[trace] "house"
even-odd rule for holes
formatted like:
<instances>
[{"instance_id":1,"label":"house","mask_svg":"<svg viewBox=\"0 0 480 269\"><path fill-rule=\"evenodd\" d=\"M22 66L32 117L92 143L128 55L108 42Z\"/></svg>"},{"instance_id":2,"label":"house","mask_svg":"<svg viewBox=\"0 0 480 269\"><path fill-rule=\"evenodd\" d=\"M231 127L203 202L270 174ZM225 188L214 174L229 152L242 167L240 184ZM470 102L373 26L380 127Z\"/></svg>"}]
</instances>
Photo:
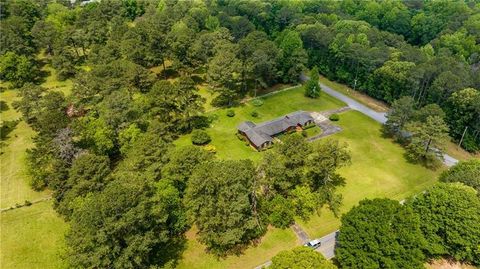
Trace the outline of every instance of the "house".
<instances>
[{"instance_id":1,"label":"house","mask_svg":"<svg viewBox=\"0 0 480 269\"><path fill-rule=\"evenodd\" d=\"M304 111L298 111L291 113L273 120L261 123L257 125L250 121L246 121L241 123L238 127L238 132L242 135L258 150L265 148L273 144L273 137L279 134L293 130L297 128L302 128L310 124L314 123L313 117L308 113Z\"/></svg>"}]
</instances>

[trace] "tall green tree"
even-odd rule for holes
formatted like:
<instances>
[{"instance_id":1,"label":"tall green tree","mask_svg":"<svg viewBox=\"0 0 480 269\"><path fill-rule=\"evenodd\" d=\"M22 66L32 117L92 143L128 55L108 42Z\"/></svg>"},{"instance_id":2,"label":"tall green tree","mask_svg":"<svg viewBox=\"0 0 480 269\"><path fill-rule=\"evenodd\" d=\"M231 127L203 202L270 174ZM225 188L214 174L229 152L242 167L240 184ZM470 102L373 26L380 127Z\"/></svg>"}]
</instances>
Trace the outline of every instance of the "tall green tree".
<instances>
[{"instance_id":1,"label":"tall green tree","mask_svg":"<svg viewBox=\"0 0 480 269\"><path fill-rule=\"evenodd\" d=\"M425 241L420 228L421 224L419 216L410 208L402 206L398 201L377 198L372 200L362 200L359 205L354 207L346 214L342 218L342 222L338 238L338 246L335 251L337 260L342 267L355 268L378 268L382 267L391 268L423 268L424 259L423 248Z\"/></svg>"},{"instance_id":2,"label":"tall green tree","mask_svg":"<svg viewBox=\"0 0 480 269\"><path fill-rule=\"evenodd\" d=\"M411 133L410 143L407 147L409 157L413 160L425 162L428 165L435 165L439 157L442 158L441 154L443 145L448 138L448 133L449 129L444 120L438 116L428 116L425 122L415 121L408 124L405 129Z\"/></svg>"},{"instance_id":3,"label":"tall green tree","mask_svg":"<svg viewBox=\"0 0 480 269\"><path fill-rule=\"evenodd\" d=\"M310 76L308 81L306 82L304 86L305 90L305 95L308 97L313 98L317 98L320 96L321 90L319 83L319 76L318 69L319 68L315 67L310 71Z\"/></svg>"},{"instance_id":4,"label":"tall green tree","mask_svg":"<svg viewBox=\"0 0 480 269\"><path fill-rule=\"evenodd\" d=\"M108 181L108 176L111 170L110 167L110 160L105 156L100 156L88 153L84 153L77 157L74 161L69 171L68 179L62 185L57 187L54 194L55 198L55 204L56 210L68 219L71 216L75 202L75 199L86 197L89 193L94 193L103 190Z\"/></svg>"},{"instance_id":5,"label":"tall green tree","mask_svg":"<svg viewBox=\"0 0 480 269\"><path fill-rule=\"evenodd\" d=\"M84 198L76 201L71 219L71 228L66 237L68 260L71 267L94 268L102 267L115 268L147 268L154 265L162 265L174 258L183 240L180 235L185 231L185 219L178 191L174 187L163 181L155 184L137 173L118 174L117 176L103 191L88 195Z\"/></svg>"},{"instance_id":6,"label":"tall green tree","mask_svg":"<svg viewBox=\"0 0 480 269\"><path fill-rule=\"evenodd\" d=\"M415 196L407 201L407 206L411 208L420 218L420 227L427 241L425 251L428 257L436 257L448 255L460 261L468 262L479 265L480 261L480 254L478 250L478 242L480 242L480 231L477 224L480 223L480 200L475 190L460 183L441 183L428 189L423 193Z\"/></svg>"},{"instance_id":7,"label":"tall green tree","mask_svg":"<svg viewBox=\"0 0 480 269\"><path fill-rule=\"evenodd\" d=\"M24 55L19 55L14 52L8 52L0 56L0 78L6 81L11 82L13 87L22 87L26 83L30 82L34 82L37 77L38 73L37 68L32 60L28 58Z\"/></svg>"},{"instance_id":8,"label":"tall green tree","mask_svg":"<svg viewBox=\"0 0 480 269\"><path fill-rule=\"evenodd\" d=\"M255 174L255 170L252 161L243 160L241 161L210 161L198 167L190 179L187 186L185 201L193 223L198 227L200 240L207 245L208 248L219 254L223 253L240 244L246 243L257 236L260 227L252 209L253 198L252 194Z\"/></svg>"}]
</instances>

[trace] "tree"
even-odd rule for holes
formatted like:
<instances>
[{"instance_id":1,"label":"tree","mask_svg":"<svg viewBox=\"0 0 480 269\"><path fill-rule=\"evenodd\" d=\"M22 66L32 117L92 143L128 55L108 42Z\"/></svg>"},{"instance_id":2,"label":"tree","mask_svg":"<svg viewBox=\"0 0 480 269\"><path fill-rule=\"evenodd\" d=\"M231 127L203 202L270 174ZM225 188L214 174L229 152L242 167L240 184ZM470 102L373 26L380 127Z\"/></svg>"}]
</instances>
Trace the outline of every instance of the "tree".
<instances>
[{"instance_id":1,"label":"tree","mask_svg":"<svg viewBox=\"0 0 480 269\"><path fill-rule=\"evenodd\" d=\"M480 197L480 160L471 159L473 160L461 161L452 167L442 173L439 178L440 181L450 183L455 182L459 182L471 187L475 189Z\"/></svg>"},{"instance_id":2,"label":"tree","mask_svg":"<svg viewBox=\"0 0 480 269\"><path fill-rule=\"evenodd\" d=\"M42 95L45 90L43 87L29 83L28 83L18 90L20 94L18 94L21 99L13 102L12 104L14 108L21 112L24 120L31 125L36 119L36 114L39 108Z\"/></svg>"},{"instance_id":3,"label":"tree","mask_svg":"<svg viewBox=\"0 0 480 269\"><path fill-rule=\"evenodd\" d=\"M411 141L407 148L409 156L412 160L421 161L425 162L426 165L431 165L435 166L438 158L442 158L441 152L442 146L448 138L448 132L449 128L440 116L428 116L425 122L421 122L417 121L407 124L406 129L408 131L412 134Z\"/></svg>"},{"instance_id":4,"label":"tree","mask_svg":"<svg viewBox=\"0 0 480 269\"><path fill-rule=\"evenodd\" d=\"M253 183L255 175L255 171L252 161L243 160L241 161L212 161L205 163L197 168L190 179L187 185L185 200L191 219L199 229L199 238L201 242L205 243L208 248L218 254L225 252L240 244L246 243L250 240L258 236L259 225L252 211L252 202Z\"/></svg>"},{"instance_id":5,"label":"tree","mask_svg":"<svg viewBox=\"0 0 480 269\"><path fill-rule=\"evenodd\" d=\"M264 207L269 214L268 218L270 223L275 227L280 228L286 228L290 226L294 222L294 218L295 212L289 200L280 195L275 195L271 200L267 201Z\"/></svg>"},{"instance_id":6,"label":"tree","mask_svg":"<svg viewBox=\"0 0 480 269\"><path fill-rule=\"evenodd\" d=\"M478 250L478 242L480 242L480 231L477 224L480 223L480 200L475 190L460 183L439 183L407 201L407 206L411 208L420 218L420 227L427 241L425 251L428 257L437 257L447 255L452 257L459 261L470 262L476 264L480 264L480 254Z\"/></svg>"},{"instance_id":7,"label":"tree","mask_svg":"<svg viewBox=\"0 0 480 269\"><path fill-rule=\"evenodd\" d=\"M412 209L401 205L397 200L378 199L360 201L359 205L354 207L341 218L342 223L338 237L338 246L335 251L337 260L342 267L351 268L423 268L424 258L422 251L424 244L424 239L420 228L421 226L419 216L414 213Z\"/></svg>"},{"instance_id":8,"label":"tree","mask_svg":"<svg viewBox=\"0 0 480 269\"><path fill-rule=\"evenodd\" d=\"M404 129L407 123L413 118L415 111L415 103L413 97L407 96L399 99L393 102L391 109L387 112L386 116L387 120L384 126L385 131L390 135L401 136L401 133Z\"/></svg>"},{"instance_id":9,"label":"tree","mask_svg":"<svg viewBox=\"0 0 480 269\"><path fill-rule=\"evenodd\" d=\"M13 87L22 87L25 83L29 82L33 82L36 78L38 73L37 68L34 63L30 59L23 55L18 55L14 52L8 52L0 56L0 78L6 81L11 82Z\"/></svg>"},{"instance_id":10,"label":"tree","mask_svg":"<svg viewBox=\"0 0 480 269\"><path fill-rule=\"evenodd\" d=\"M176 147L169 152L168 157L169 161L165 165L162 170L162 176L167 179L172 180L177 188L179 190L183 193L190 178L197 167L208 161L213 159L214 155L207 151L202 148L193 146L186 146L184 147Z\"/></svg>"},{"instance_id":11,"label":"tree","mask_svg":"<svg viewBox=\"0 0 480 269\"><path fill-rule=\"evenodd\" d=\"M446 113L447 111L447 120L450 126L451 126L450 133L456 140L460 140L463 134L463 140L461 146L470 151L480 150L480 91L472 88L467 88L454 93L448 98Z\"/></svg>"},{"instance_id":12,"label":"tree","mask_svg":"<svg viewBox=\"0 0 480 269\"><path fill-rule=\"evenodd\" d=\"M322 254L308 247L301 246L290 250L281 251L277 255L272 258L272 263L270 267L273 269L335 269L336 267L330 262L325 259Z\"/></svg>"},{"instance_id":13,"label":"tree","mask_svg":"<svg viewBox=\"0 0 480 269\"><path fill-rule=\"evenodd\" d=\"M178 82L172 84L167 81L162 81L155 83L148 95L148 105L151 116L158 118L162 122L171 125L173 129L182 132L191 130L194 126L194 118L200 114L203 110L203 105L204 99L198 94L192 79L185 77L181 77Z\"/></svg>"},{"instance_id":14,"label":"tree","mask_svg":"<svg viewBox=\"0 0 480 269\"><path fill-rule=\"evenodd\" d=\"M191 63L188 57L187 53L189 49L195 38L195 34L194 30L188 27L184 21L179 21L173 25L170 31L167 36L167 42L169 49L170 53L175 61L175 66L179 69L185 72L189 73L191 68Z\"/></svg>"},{"instance_id":15,"label":"tree","mask_svg":"<svg viewBox=\"0 0 480 269\"><path fill-rule=\"evenodd\" d=\"M310 77L308 81L306 82L304 87L305 89L305 95L311 98L317 98L320 96L321 90L319 83L318 84L319 78L318 69L319 68L315 67L310 71Z\"/></svg>"},{"instance_id":16,"label":"tree","mask_svg":"<svg viewBox=\"0 0 480 269\"><path fill-rule=\"evenodd\" d=\"M54 194L55 200L55 205L57 212L63 214L67 219L71 216L75 199L85 197L90 193L94 193L103 190L108 181L107 177L111 171L110 166L110 160L105 156L100 156L89 153L83 153L75 159L70 169L68 178L62 186L57 187Z\"/></svg>"},{"instance_id":17,"label":"tree","mask_svg":"<svg viewBox=\"0 0 480 269\"><path fill-rule=\"evenodd\" d=\"M105 267L112 268L147 268L152 265L162 265L175 257L179 245L183 240L180 235L185 231L185 219L178 191L166 182L162 181L155 184L137 173L115 175L116 179L109 183L103 191L87 195L85 198L76 200L70 224L71 228L66 237L68 259L72 267L93 268Z\"/></svg>"},{"instance_id":18,"label":"tree","mask_svg":"<svg viewBox=\"0 0 480 269\"><path fill-rule=\"evenodd\" d=\"M65 128L69 124L69 120L66 114L66 110L67 104L64 96L62 92L52 91L46 93L40 100L38 109L34 116L36 120L32 123L32 127L42 135L52 136L56 134L59 129Z\"/></svg>"},{"instance_id":19,"label":"tree","mask_svg":"<svg viewBox=\"0 0 480 269\"><path fill-rule=\"evenodd\" d=\"M307 62L307 55L303 47L303 43L299 33L295 31L287 29L282 32L277 39L277 43L283 54L281 62L282 69L285 82L295 82L299 80L301 72L302 72L304 67Z\"/></svg>"},{"instance_id":20,"label":"tree","mask_svg":"<svg viewBox=\"0 0 480 269\"><path fill-rule=\"evenodd\" d=\"M208 63L207 80L213 88L226 88L237 91L239 89L238 84L240 81L241 63L238 59L236 54L238 50L238 46L231 44L225 44L216 48L215 56L212 57Z\"/></svg>"},{"instance_id":21,"label":"tree","mask_svg":"<svg viewBox=\"0 0 480 269\"><path fill-rule=\"evenodd\" d=\"M328 140L325 142L314 146L311 154L305 157L305 176L304 176L306 185L319 196L317 207L318 209L326 203L336 216L339 214L339 208L341 204L341 195L335 192L338 187L345 184L345 179L336 171L340 168L349 165L351 162L351 157L346 144L341 144L335 140Z\"/></svg>"}]
</instances>

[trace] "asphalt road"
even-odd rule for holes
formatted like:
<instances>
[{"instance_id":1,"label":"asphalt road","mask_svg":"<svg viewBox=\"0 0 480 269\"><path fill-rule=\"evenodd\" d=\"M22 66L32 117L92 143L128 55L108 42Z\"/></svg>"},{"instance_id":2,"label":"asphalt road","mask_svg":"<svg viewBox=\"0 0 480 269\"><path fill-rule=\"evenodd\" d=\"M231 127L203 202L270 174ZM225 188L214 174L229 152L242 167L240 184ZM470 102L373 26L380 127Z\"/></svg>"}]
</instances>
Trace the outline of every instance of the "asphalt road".
<instances>
[{"instance_id":1,"label":"asphalt road","mask_svg":"<svg viewBox=\"0 0 480 269\"><path fill-rule=\"evenodd\" d=\"M331 88L324 84L320 83L318 84L322 87L322 91L346 103L349 107L362 113L380 123L383 124L387 121L386 113L382 112L378 112L341 93ZM449 167L452 166L458 162L458 160L447 154L443 154L444 159L443 161L445 165Z\"/></svg>"}]
</instances>

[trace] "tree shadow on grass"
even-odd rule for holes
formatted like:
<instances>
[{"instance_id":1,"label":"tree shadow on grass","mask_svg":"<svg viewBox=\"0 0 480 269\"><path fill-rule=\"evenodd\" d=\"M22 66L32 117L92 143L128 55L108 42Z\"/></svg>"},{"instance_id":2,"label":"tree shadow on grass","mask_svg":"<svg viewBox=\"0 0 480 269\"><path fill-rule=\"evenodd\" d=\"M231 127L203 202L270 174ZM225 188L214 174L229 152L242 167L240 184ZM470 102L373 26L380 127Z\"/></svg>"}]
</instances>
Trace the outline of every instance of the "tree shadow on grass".
<instances>
[{"instance_id":1,"label":"tree shadow on grass","mask_svg":"<svg viewBox=\"0 0 480 269\"><path fill-rule=\"evenodd\" d=\"M0 141L3 141L9 138L9 135L15 128L20 121L21 120L13 120L11 121L5 121L1 123L0 128Z\"/></svg>"},{"instance_id":2,"label":"tree shadow on grass","mask_svg":"<svg viewBox=\"0 0 480 269\"><path fill-rule=\"evenodd\" d=\"M1 100L0 101L0 110L1 112L9 110L9 106L8 105L5 101Z\"/></svg>"},{"instance_id":3,"label":"tree shadow on grass","mask_svg":"<svg viewBox=\"0 0 480 269\"><path fill-rule=\"evenodd\" d=\"M175 268L179 261L182 257L183 252L187 249L187 238L183 235L178 237L171 240L167 243L168 247L163 247L161 252L157 253L152 262L160 268ZM156 266L152 268L157 268Z\"/></svg>"}]
</instances>

